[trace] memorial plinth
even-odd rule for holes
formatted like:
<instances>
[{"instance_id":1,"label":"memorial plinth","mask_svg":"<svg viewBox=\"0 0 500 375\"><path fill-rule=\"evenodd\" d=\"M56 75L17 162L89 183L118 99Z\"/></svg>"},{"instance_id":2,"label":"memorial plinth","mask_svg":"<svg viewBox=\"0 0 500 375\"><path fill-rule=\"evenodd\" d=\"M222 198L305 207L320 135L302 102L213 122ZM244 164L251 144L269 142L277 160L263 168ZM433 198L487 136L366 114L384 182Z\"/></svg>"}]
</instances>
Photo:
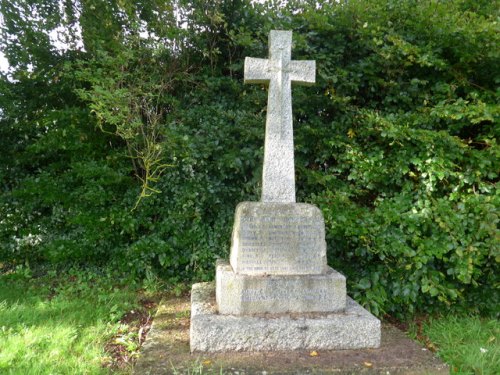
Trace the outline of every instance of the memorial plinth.
<instances>
[{"instance_id":1,"label":"memorial plinth","mask_svg":"<svg viewBox=\"0 0 500 375\"><path fill-rule=\"evenodd\" d=\"M315 350L377 348L380 344L380 321L346 295L346 280L344 276L326 265L326 255L323 218L319 209L308 204L284 203L243 202L239 204L236 210L231 249L231 263L219 259L216 269L216 285L198 284L193 285L190 341L191 351L211 352L236 351L257 351L311 349ZM216 310L211 302L215 291Z\"/></svg>"},{"instance_id":2,"label":"memorial plinth","mask_svg":"<svg viewBox=\"0 0 500 375\"><path fill-rule=\"evenodd\" d=\"M327 267L324 222L321 211L316 207L308 204L296 203L243 202L237 205L233 230L230 263L236 273L250 275L300 275L321 274L325 272Z\"/></svg>"},{"instance_id":3,"label":"memorial plinth","mask_svg":"<svg viewBox=\"0 0 500 375\"><path fill-rule=\"evenodd\" d=\"M291 82L306 84L314 83L315 61L291 61L291 31L270 31L270 59L247 58L245 62L245 83L269 83L269 92L261 202L243 202L237 205L231 243L230 262L219 261L216 268L216 285L194 284L192 291L190 342L191 351L213 352L224 351L255 351L313 349L343 349L376 348L380 345L380 321L346 295L346 281L345 276L327 266L324 218L320 210L311 204L295 203L295 187L291 98ZM217 308L213 308L212 300L214 291Z\"/></svg>"}]
</instances>

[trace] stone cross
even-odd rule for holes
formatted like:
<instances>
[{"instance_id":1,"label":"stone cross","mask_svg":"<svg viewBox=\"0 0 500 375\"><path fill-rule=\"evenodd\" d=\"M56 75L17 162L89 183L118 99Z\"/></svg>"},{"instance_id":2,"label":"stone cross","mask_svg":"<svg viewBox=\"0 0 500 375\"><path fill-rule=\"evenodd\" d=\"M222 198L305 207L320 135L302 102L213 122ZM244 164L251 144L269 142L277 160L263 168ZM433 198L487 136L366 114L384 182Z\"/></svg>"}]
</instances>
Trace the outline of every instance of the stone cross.
<instances>
[{"instance_id":1,"label":"stone cross","mask_svg":"<svg viewBox=\"0 0 500 375\"><path fill-rule=\"evenodd\" d=\"M291 82L307 85L315 83L315 61L297 61L291 60L291 53L292 31L278 31L272 30L269 36L269 59L263 59L246 57L244 69L244 83L260 83L269 84L264 153L264 160L262 182L262 202L273 202L290 203L295 202L294 144L293 140Z\"/></svg>"}]
</instances>

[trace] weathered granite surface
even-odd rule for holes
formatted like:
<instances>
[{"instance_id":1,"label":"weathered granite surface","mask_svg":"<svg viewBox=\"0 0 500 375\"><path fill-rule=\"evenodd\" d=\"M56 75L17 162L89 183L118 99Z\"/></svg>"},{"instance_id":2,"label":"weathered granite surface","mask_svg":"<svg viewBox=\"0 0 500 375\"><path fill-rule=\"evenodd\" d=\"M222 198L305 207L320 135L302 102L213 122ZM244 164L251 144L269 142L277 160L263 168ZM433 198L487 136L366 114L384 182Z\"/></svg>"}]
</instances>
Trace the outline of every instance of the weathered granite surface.
<instances>
[{"instance_id":1,"label":"weathered granite surface","mask_svg":"<svg viewBox=\"0 0 500 375\"><path fill-rule=\"evenodd\" d=\"M232 239L230 262L235 273L253 275L291 275L322 274L327 270L326 249L324 219L321 211L315 206L302 203L280 203L242 202L236 208Z\"/></svg>"},{"instance_id":2,"label":"weathered granite surface","mask_svg":"<svg viewBox=\"0 0 500 375\"><path fill-rule=\"evenodd\" d=\"M351 375L355 374L374 375L449 375L449 367L440 360L430 351L405 336L403 332L388 324L382 324L382 339L380 348L374 349L339 350L325 350L317 351L318 356L311 356L311 350L243 352L190 353L189 342L190 302L189 296L166 296L159 305L152 327L141 350L134 369L134 374L141 375L192 374L197 373L209 374L282 375L296 374Z\"/></svg>"},{"instance_id":3,"label":"weathered granite surface","mask_svg":"<svg viewBox=\"0 0 500 375\"><path fill-rule=\"evenodd\" d=\"M191 323L190 346L192 352L257 351L295 350L302 349L326 350L334 349L377 348L380 344L380 321L351 299L347 299L347 305L344 313L308 314L279 314L240 316L218 314L213 298L214 290L214 285L210 283L200 283L193 285L191 296Z\"/></svg>"},{"instance_id":4,"label":"weathered granite surface","mask_svg":"<svg viewBox=\"0 0 500 375\"><path fill-rule=\"evenodd\" d=\"M291 61L292 31L280 31L272 30L269 36L269 59L262 59L246 57L244 67L244 83L260 83L269 84L269 91L266 122L266 132L264 150L264 160L262 182L262 194L261 201L266 202L295 202L294 144L293 139L292 112L291 82L302 84L311 84L315 82L315 61Z\"/></svg>"},{"instance_id":5,"label":"weathered granite surface","mask_svg":"<svg viewBox=\"0 0 500 375\"><path fill-rule=\"evenodd\" d=\"M315 82L315 61L291 61L292 31L271 31L269 39L269 59L246 58L245 63L245 83L269 83L263 174L263 186L261 202L242 202L236 209L231 245L230 264L219 263L216 277L218 310L211 296L214 288L205 284L193 285L190 341L191 351L214 352L304 350L375 348L380 344L380 321L346 296L344 277L327 266L324 218L320 210L315 206L295 202L294 154L291 97L291 81L307 84Z\"/></svg>"},{"instance_id":6,"label":"weathered granite surface","mask_svg":"<svg viewBox=\"0 0 500 375\"><path fill-rule=\"evenodd\" d=\"M219 314L229 314L240 315L274 313L336 312L345 310L346 304L346 280L344 276L330 267L325 274L318 275L277 275L257 276L243 275L234 273L228 261L219 260L216 269L216 293L218 310Z\"/></svg>"}]
</instances>

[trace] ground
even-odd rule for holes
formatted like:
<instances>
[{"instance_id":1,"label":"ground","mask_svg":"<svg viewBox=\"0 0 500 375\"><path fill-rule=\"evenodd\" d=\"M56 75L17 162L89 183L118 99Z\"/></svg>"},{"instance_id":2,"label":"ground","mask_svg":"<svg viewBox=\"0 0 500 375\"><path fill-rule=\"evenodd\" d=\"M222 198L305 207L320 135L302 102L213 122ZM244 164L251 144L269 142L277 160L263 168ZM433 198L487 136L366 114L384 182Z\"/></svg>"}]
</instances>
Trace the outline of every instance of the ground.
<instances>
[{"instance_id":1,"label":"ground","mask_svg":"<svg viewBox=\"0 0 500 375\"><path fill-rule=\"evenodd\" d=\"M136 374L156 360L149 355L156 353L166 373L220 373L221 366L227 372L237 369L231 363L246 367L263 364L275 369L327 366L332 360L341 361L334 353L321 352L267 353L239 355L239 361L219 355L190 355L188 339L189 321L189 294L182 285L166 285L159 279L138 282L107 268L95 268L31 269L26 266L14 267L0 264L0 374L10 374L129 374L136 363ZM449 365L453 374L500 375L500 322L494 317L448 315L444 312L438 316L431 317L424 315L405 322L389 319L384 320L396 325L421 343L414 355L422 355L434 351ZM381 363L388 363L382 354L355 351L343 357L348 363L354 363L360 371L372 371L378 369ZM385 325L383 342L398 348L405 335L393 327ZM405 359L408 354L402 349L393 358ZM160 335L147 334L152 322Z\"/></svg>"},{"instance_id":2,"label":"ground","mask_svg":"<svg viewBox=\"0 0 500 375\"><path fill-rule=\"evenodd\" d=\"M407 338L402 331L390 324L383 324L381 349L352 350L306 351L269 352L251 353L229 353L209 354L189 352L189 315L190 306L189 295L181 298L166 298L160 303L151 332L145 344L135 367L136 374L197 373L256 374L295 374L302 373L341 374L366 373L381 374L449 374L449 368L433 355L430 350Z\"/></svg>"}]
</instances>

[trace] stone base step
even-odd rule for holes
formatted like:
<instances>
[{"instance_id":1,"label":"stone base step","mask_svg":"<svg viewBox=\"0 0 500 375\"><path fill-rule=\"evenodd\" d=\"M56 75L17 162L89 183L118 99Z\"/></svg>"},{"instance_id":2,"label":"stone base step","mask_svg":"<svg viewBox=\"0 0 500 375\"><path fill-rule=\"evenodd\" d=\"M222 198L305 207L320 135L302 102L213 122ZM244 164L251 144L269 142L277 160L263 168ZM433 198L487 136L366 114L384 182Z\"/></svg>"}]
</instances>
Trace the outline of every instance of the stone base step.
<instances>
[{"instance_id":1,"label":"stone base step","mask_svg":"<svg viewBox=\"0 0 500 375\"><path fill-rule=\"evenodd\" d=\"M247 316L225 315L218 314L215 299L215 286L211 283L200 283L193 285L191 299L191 313L190 346L192 352L254 351L315 350L344 349L378 348L380 344L381 330L380 321L350 298L348 298L346 308L343 313L312 314L282 314L263 316Z\"/></svg>"},{"instance_id":2,"label":"stone base step","mask_svg":"<svg viewBox=\"0 0 500 375\"><path fill-rule=\"evenodd\" d=\"M234 273L232 267L227 261L218 260L216 270L216 299L219 313L225 315L229 314L238 315L277 313L341 312L346 308L346 280L343 275L329 267L326 273L318 275L271 275L263 276L243 275Z\"/></svg>"}]
</instances>

